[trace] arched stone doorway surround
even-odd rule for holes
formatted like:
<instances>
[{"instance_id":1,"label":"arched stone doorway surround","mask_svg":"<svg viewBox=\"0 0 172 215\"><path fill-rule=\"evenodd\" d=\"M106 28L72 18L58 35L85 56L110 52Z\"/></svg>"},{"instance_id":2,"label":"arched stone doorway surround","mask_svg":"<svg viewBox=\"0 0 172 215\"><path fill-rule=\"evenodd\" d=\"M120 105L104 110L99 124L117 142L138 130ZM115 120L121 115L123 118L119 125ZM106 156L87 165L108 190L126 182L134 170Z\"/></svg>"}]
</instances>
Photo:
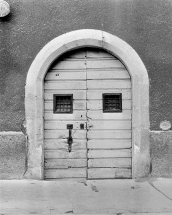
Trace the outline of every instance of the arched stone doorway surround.
<instances>
[{"instance_id":1,"label":"arched stone doorway surround","mask_svg":"<svg viewBox=\"0 0 172 215\"><path fill-rule=\"evenodd\" d=\"M73 31L62 35L54 39L44 46L42 50L38 54L34 60L28 72L25 89L25 108L26 120L27 142L28 149L27 154L27 158L25 178L34 179L43 179L44 175L43 171L44 169L44 127L43 129L44 121L44 95L43 88L44 78L52 62L64 53L68 51L85 47L94 47L101 48L120 59L127 69L130 74L132 82L132 178L146 177L149 173L150 167L150 156L149 133L149 78L145 67L141 59L131 46L124 41L117 37L104 31L89 29Z\"/></svg>"}]
</instances>

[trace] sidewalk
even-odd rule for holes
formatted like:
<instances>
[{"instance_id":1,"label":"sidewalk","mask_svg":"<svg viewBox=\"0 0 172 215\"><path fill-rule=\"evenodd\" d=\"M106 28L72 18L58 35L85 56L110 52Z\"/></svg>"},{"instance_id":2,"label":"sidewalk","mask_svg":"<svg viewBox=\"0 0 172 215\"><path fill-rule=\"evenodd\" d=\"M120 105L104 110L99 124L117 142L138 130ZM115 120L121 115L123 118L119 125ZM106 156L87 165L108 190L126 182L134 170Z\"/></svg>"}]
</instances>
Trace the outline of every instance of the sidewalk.
<instances>
[{"instance_id":1,"label":"sidewalk","mask_svg":"<svg viewBox=\"0 0 172 215\"><path fill-rule=\"evenodd\" d=\"M82 182L66 181L47 181L25 180L5 180L0 181L0 215L15 214L89 214L109 214L128 215L133 213L143 215L152 214L150 215L165 214L172 215L172 179L163 179L165 178L154 179L146 178L148 179L130 180L102 180Z\"/></svg>"}]
</instances>

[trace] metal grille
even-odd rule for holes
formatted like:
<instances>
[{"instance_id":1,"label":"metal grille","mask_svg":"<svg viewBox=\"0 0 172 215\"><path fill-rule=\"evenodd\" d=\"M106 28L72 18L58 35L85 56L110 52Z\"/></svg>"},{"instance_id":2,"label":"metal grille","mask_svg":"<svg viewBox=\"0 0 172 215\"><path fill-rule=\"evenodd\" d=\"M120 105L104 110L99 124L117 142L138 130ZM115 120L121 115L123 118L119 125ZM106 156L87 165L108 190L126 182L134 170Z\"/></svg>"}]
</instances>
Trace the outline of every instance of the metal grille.
<instances>
[{"instance_id":1,"label":"metal grille","mask_svg":"<svg viewBox=\"0 0 172 215\"><path fill-rule=\"evenodd\" d=\"M54 107L54 113L73 113L73 96L72 94L68 95L70 94L64 95L56 95L58 94L54 95L54 101L53 99Z\"/></svg>"},{"instance_id":2,"label":"metal grille","mask_svg":"<svg viewBox=\"0 0 172 215\"><path fill-rule=\"evenodd\" d=\"M103 112L122 112L122 94L120 93L116 94L103 94Z\"/></svg>"}]
</instances>

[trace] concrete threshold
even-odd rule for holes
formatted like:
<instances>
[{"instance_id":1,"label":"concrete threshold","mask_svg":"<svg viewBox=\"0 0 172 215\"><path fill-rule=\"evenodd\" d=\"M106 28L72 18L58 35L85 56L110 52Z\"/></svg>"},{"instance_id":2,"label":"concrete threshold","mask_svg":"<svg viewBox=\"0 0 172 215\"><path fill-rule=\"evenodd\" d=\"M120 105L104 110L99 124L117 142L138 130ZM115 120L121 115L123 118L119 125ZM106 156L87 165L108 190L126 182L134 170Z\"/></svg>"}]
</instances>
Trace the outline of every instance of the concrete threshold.
<instances>
[{"instance_id":1,"label":"concrete threshold","mask_svg":"<svg viewBox=\"0 0 172 215\"><path fill-rule=\"evenodd\" d=\"M83 182L71 181L48 181L26 180L0 180L0 215L14 214L69 214L108 214L127 215L132 214L145 215L149 214L154 215L160 214L164 215L168 215L172 214L172 179L164 178L144 178L146 179L132 180L92 180Z\"/></svg>"}]
</instances>

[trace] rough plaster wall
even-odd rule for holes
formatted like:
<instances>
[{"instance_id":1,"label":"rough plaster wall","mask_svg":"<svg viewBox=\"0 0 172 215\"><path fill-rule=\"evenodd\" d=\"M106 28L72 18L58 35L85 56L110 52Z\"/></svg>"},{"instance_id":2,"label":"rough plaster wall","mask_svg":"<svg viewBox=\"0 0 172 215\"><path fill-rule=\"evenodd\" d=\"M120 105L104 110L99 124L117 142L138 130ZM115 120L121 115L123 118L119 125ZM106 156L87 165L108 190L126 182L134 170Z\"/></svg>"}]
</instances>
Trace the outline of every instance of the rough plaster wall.
<instances>
[{"instance_id":1,"label":"rough plaster wall","mask_svg":"<svg viewBox=\"0 0 172 215\"><path fill-rule=\"evenodd\" d=\"M129 0L71 0L42 0L38 1L32 0L8 0L11 7L11 15L4 19L0 19L0 79L1 83L0 88L0 131L20 131L20 125L24 117L24 88L27 72L34 58L41 48L53 38L70 31L86 28L101 29L116 35L130 44L138 53L145 64L149 74L150 80L150 110L151 130L158 130L160 122L164 120L168 120L172 122L172 113L171 109L172 103L171 95L172 89L172 77L171 73L172 61L172 45L171 41L172 35L172 4L171 0Z\"/></svg>"},{"instance_id":2,"label":"rough plaster wall","mask_svg":"<svg viewBox=\"0 0 172 215\"><path fill-rule=\"evenodd\" d=\"M170 131L162 132L151 132L151 151L152 167L152 171L151 175L155 177L172 177L172 132Z\"/></svg>"},{"instance_id":3,"label":"rough plaster wall","mask_svg":"<svg viewBox=\"0 0 172 215\"><path fill-rule=\"evenodd\" d=\"M2 134L1 132L0 137L0 179L22 179L25 169L25 144L25 138L23 134Z\"/></svg>"}]
</instances>

